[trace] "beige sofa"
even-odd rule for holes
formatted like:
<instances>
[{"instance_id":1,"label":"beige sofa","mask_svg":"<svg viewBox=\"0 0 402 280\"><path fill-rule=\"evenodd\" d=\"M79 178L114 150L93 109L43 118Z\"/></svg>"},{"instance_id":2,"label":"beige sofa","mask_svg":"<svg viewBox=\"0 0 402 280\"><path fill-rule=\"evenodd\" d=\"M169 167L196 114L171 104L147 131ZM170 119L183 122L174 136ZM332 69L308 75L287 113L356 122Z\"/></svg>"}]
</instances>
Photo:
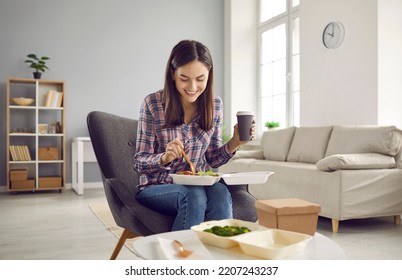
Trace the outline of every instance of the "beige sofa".
<instances>
[{"instance_id":1,"label":"beige sofa","mask_svg":"<svg viewBox=\"0 0 402 280\"><path fill-rule=\"evenodd\" d=\"M254 150L239 150L233 159L219 169L219 172L227 173L232 172L261 171L267 170L275 172L265 184L249 185L250 191L257 199L292 198L299 198L321 205L321 216L332 219L333 233L338 231L339 221L350 219L375 217L394 216L394 223L399 224L402 211L402 170L401 157L402 131L394 126L324 126L320 127L294 127L264 132L259 146Z\"/></svg>"}]
</instances>

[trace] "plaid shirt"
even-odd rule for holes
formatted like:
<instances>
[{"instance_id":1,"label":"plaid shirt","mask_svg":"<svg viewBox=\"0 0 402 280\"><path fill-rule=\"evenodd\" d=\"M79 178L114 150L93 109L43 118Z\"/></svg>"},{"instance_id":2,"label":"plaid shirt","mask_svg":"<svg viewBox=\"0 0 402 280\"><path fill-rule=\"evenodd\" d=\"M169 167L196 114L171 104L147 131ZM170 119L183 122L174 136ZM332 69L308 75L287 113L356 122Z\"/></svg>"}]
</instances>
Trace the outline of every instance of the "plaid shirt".
<instances>
[{"instance_id":1,"label":"plaid shirt","mask_svg":"<svg viewBox=\"0 0 402 280\"><path fill-rule=\"evenodd\" d=\"M176 138L181 139L184 145L184 149L190 159L193 163L197 171L206 171L211 168L216 168L226 163L234 154L230 153L226 144L222 146L222 131L223 105L220 97L215 97L214 102L214 109L213 126L211 130L207 131L201 129L198 124L199 114L195 113L194 117L189 125L183 124L173 128L162 128L165 123L164 96L161 90L147 96L141 106L137 132L136 153L134 157L134 167L140 174L139 186L142 187L157 184L165 184L172 183L172 179L169 175L185 170L190 170L189 165L182 156L173 161L166 167L160 164L161 157L164 152L168 143Z\"/></svg>"}]
</instances>

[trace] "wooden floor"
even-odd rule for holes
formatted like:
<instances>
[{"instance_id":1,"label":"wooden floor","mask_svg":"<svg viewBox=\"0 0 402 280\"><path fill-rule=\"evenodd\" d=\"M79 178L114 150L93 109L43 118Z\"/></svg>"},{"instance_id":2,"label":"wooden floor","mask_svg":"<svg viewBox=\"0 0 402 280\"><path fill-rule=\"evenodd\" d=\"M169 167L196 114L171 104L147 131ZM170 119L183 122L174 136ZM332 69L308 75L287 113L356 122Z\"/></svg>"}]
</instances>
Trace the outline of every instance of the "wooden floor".
<instances>
[{"instance_id":1,"label":"wooden floor","mask_svg":"<svg viewBox=\"0 0 402 280\"><path fill-rule=\"evenodd\" d=\"M57 192L16 193L18 194L0 193L0 259L17 260L100 260L109 259L117 242L117 238L99 221L88 206L91 203L105 200L103 189L86 189L83 196L78 196L71 190L65 190L61 193ZM124 246L117 258L128 260L138 258Z\"/></svg>"},{"instance_id":2,"label":"wooden floor","mask_svg":"<svg viewBox=\"0 0 402 280\"><path fill-rule=\"evenodd\" d=\"M57 192L45 192L12 194L5 192L0 193L0 259L7 260L101 260L109 258L118 240L93 214L88 205L105 199L103 189L85 189L84 196L78 196L71 190L65 190L61 193ZM332 239L342 247L349 259L367 259L402 260L402 225L393 225L393 217L366 219L340 222L338 234L333 234L331 230L331 223L329 219L320 218L318 224L318 231ZM117 259L129 260L138 258L124 246Z\"/></svg>"}]
</instances>

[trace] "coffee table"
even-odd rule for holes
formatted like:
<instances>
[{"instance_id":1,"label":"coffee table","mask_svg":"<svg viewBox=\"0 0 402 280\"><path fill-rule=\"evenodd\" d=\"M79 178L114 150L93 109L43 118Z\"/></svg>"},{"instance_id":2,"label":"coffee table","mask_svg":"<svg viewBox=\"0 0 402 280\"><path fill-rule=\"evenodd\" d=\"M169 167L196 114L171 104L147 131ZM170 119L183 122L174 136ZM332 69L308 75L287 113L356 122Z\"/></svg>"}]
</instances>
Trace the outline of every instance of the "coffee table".
<instances>
[{"instance_id":1,"label":"coffee table","mask_svg":"<svg viewBox=\"0 0 402 280\"><path fill-rule=\"evenodd\" d=\"M339 245L327 237L319 233L315 233L314 237L306 244L302 251L286 259L301 260L346 260L346 255ZM158 237L174 240L175 239L184 239L196 237L195 231L190 230L185 230L181 231L176 231L157 234L139 238L133 242L134 249L139 257L149 260L160 260L167 259L160 247ZM228 249L224 249L205 244L205 246L210 252L215 259L227 260L234 259L258 259L244 254L238 246Z\"/></svg>"}]
</instances>

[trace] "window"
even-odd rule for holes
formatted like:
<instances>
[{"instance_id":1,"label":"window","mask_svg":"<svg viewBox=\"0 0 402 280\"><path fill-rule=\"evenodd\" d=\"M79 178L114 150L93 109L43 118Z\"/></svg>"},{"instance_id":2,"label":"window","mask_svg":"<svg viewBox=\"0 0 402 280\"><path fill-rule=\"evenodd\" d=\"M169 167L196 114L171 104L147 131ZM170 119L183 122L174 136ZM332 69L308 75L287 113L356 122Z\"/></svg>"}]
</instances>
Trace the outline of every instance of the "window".
<instances>
[{"instance_id":1,"label":"window","mask_svg":"<svg viewBox=\"0 0 402 280\"><path fill-rule=\"evenodd\" d=\"M300 122L299 117L300 98L299 75L299 18L298 14L299 0L259 0L259 22L258 26L259 42L259 83L258 106L260 129L264 131L266 122L271 121L279 122L281 127L286 127L294 125L298 126Z\"/></svg>"}]
</instances>

